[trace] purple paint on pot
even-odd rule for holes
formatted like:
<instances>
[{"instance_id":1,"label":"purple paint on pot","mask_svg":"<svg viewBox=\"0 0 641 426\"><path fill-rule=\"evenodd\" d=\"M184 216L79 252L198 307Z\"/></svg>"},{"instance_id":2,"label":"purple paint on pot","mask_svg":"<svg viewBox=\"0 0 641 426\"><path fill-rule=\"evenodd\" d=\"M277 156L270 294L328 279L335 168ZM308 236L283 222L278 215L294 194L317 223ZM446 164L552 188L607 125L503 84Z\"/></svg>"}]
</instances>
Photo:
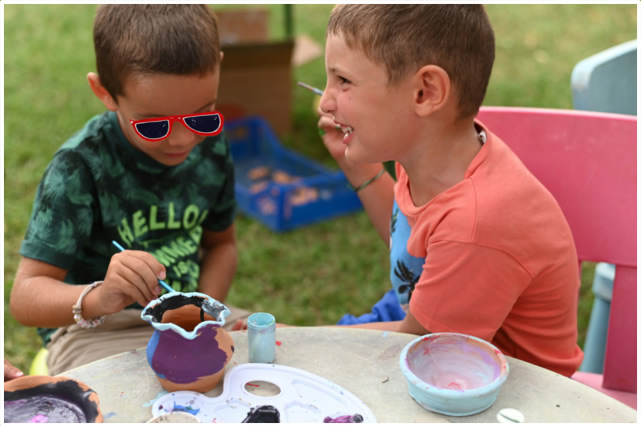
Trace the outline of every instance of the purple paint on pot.
<instances>
[{"instance_id":1,"label":"purple paint on pot","mask_svg":"<svg viewBox=\"0 0 641 426\"><path fill-rule=\"evenodd\" d=\"M159 335L152 361L152 370L165 372L164 377L175 383L185 384L194 382L201 378L215 373L224 368L227 361L227 353L219 347L216 339L216 335L221 326L210 325L200 328L199 339L189 340L172 330L167 330ZM172 350L180 347L180 351Z\"/></svg>"},{"instance_id":2,"label":"purple paint on pot","mask_svg":"<svg viewBox=\"0 0 641 426\"><path fill-rule=\"evenodd\" d=\"M223 376L225 366L233 354L233 339L222 327L230 311L226 306L202 293L187 293L173 292L149 303L141 315L142 319L148 322L154 327L155 331L147 346L147 359L150 366L159 379L162 386L168 391L189 390L204 393L214 388Z\"/></svg>"}]
</instances>

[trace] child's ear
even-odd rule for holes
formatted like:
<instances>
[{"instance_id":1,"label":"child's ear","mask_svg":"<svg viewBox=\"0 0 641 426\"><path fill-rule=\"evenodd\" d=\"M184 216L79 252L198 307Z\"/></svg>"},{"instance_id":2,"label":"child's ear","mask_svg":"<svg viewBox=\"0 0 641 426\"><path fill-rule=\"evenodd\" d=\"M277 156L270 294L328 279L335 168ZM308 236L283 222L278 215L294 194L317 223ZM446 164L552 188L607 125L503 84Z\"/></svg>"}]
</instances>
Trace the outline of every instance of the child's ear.
<instances>
[{"instance_id":1,"label":"child's ear","mask_svg":"<svg viewBox=\"0 0 641 426\"><path fill-rule=\"evenodd\" d=\"M90 72L87 76L88 81L91 89L96 97L103 103L108 110L112 111L116 111L118 107L117 103L109 93L102 85L99 77L96 73Z\"/></svg>"},{"instance_id":2,"label":"child's ear","mask_svg":"<svg viewBox=\"0 0 641 426\"><path fill-rule=\"evenodd\" d=\"M451 83L448 73L441 67L434 65L426 65L415 74L416 78L416 85L414 89L414 100L417 113L421 116L425 116L443 108L446 104L451 96Z\"/></svg>"}]
</instances>

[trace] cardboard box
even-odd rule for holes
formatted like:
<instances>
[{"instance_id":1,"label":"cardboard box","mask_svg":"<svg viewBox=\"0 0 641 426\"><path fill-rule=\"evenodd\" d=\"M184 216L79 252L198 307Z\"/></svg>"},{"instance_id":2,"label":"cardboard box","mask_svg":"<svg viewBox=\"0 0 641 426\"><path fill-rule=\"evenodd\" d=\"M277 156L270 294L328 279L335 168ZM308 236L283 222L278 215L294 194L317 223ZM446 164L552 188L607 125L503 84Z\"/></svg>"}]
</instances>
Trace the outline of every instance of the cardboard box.
<instances>
[{"instance_id":1,"label":"cardboard box","mask_svg":"<svg viewBox=\"0 0 641 426\"><path fill-rule=\"evenodd\" d=\"M268 23L269 15L267 9L255 8L249 9L237 9L215 10L218 19L221 44L226 45L230 45L242 43L253 43L258 42L263 43L268 41Z\"/></svg>"},{"instance_id":2,"label":"cardboard box","mask_svg":"<svg viewBox=\"0 0 641 426\"><path fill-rule=\"evenodd\" d=\"M219 20L222 48L224 56L221 68L221 81L217 104L217 108L224 116L228 120L256 115L263 117L267 120L278 135L283 135L292 129L292 58L295 44L294 40L268 41L268 12L264 9L247 9L215 11Z\"/></svg>"}]
</instances>

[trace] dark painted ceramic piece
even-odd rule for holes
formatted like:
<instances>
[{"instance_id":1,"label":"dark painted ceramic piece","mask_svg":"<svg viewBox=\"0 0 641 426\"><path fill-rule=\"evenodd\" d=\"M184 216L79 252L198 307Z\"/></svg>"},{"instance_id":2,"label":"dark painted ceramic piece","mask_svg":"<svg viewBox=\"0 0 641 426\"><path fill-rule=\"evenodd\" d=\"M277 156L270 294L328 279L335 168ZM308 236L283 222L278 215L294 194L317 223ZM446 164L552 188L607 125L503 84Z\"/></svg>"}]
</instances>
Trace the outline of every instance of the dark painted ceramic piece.
<instances>
[{"instance_id":1,"label":"dark painted ceramic piece","mask_svg":"<svg viewBox=\"0 0 641 426\"><path fill-rule=\"evenodd\" d=\"M103 418L99 408L99 401L96 393L83 383L66 377L34 376L27 376L4 383L4 423L79 423L102 422Z\"/></svg>"}]
</instances>

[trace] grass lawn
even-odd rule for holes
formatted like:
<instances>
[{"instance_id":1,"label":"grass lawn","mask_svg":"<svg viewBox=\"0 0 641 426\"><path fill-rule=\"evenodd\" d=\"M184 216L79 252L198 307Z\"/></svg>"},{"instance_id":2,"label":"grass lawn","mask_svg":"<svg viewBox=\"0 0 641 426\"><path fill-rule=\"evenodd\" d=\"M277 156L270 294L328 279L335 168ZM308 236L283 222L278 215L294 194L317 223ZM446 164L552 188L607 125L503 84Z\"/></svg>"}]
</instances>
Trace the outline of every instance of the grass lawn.
<instances>
[{"instance_id":1,"label":"grass lawn","mask_svg":"<svg viewBox=\"0 0 641 426\"><path fill-rule=\"evenodd\" d=\"M5 161L4 340L5 356L25 371L41 344L34 329L21 326L9 315L8 302L19 257L18 250L26 229L37 184L56 149L92 116L103 111L103 107L90 91L86 79L87 72L95 70L92 39L93 5L12 5L4 5L5 52L4 133ZM273 233L263 226L241 215L237 220L239 255L238 272L228 302L252 310L264 310L273 313L279 322L300 325L334 324L346 311L357 314L367 311L389 287L388 253L363 212L281 234ZM570 77L574 65L580 60L611 46L637 38L636 5L489 5L488 10L495 29L497 44L496 61L485 104L490 105L572 108ZM316 118L311 107L313 95L301 88L295 91L294 128L282 142L310 157L335 167L316 133ZM323 45L325 28L331 5L295 5L294 26L296 34L307 34ZM295 69L294 78L324 88L324 60L320 58ZM591 306L591 268L588 264L580 297L579 327L582 344ZM270 28L275 39L283 37L283 6L270 5Z\"/></svg>"}]
</instances>

